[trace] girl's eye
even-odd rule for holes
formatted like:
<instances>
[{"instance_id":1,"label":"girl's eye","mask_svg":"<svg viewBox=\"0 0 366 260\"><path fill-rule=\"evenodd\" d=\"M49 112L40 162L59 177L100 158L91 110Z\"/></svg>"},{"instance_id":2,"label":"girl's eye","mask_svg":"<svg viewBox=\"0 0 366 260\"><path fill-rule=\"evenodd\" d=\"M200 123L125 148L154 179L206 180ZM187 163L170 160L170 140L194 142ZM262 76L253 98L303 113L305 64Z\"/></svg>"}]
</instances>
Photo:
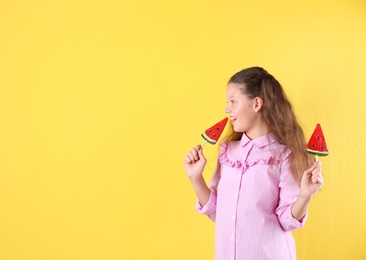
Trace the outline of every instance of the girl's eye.
<instances>
[{"instance_id":1,"label":"girl's eye","mask_svg":"<svg viewBox=\"0 0 366 260\"><path fill-rule=\"evenodd\" d=\"M225 103L232 105L236 103L235 100L229 100L229 101Z\"/></svg>"}]
</instances>

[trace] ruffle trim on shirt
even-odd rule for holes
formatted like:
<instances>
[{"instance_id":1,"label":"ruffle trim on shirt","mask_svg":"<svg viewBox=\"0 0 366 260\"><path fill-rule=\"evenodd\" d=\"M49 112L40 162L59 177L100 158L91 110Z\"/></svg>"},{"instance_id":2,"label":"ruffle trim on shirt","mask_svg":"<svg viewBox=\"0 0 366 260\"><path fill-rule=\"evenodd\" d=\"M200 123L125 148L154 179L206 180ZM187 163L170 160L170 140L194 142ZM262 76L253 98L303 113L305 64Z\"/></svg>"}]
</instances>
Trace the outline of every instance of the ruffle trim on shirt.
<instances>
[{"instance_id":1,"label":"ruffle trim on shirt","mask_svg":"<svg viewBox=\"0 0 366 260\"><path fill-rule=\"evenodd\" d=\"M221 148L218 158L220 163L229 166L233 168L242 168L246 169L257 164L263 164L267 165L278 164L282 161L273 157L270 157L266 159L258 159L255 161L242 162L237 160L233 160L229 157L228 152L228 142L224 142L220 144Z\"/></svg>"}]
</instances>

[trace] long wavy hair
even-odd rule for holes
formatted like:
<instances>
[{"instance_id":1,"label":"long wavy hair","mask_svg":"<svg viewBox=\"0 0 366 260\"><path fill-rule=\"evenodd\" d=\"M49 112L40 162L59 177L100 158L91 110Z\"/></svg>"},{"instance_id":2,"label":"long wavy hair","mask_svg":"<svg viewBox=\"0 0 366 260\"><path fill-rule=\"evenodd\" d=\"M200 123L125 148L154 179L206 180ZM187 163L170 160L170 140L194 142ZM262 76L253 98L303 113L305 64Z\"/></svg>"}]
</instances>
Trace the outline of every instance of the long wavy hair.
<instances>
[{"instance_id":1,"label":"long wavy hair","mask_svg":"<svg viewBox=\"0 0 366 260\"><path fill-rule=\"evenodd\" d=\"M269 128L269 131L274 134L278 142L288 147L292 152L290 160L290 165L293 176L299 185L304 171L309 168L314 161L313 157L306 153L306 142L303 130L299 123L293 110L292 106L285 93L280 83L274 77L261 67L251 67L238 72L231 77L228 83L233 83L242 85L241 92L250 99L260 97L263 101L263 105L260 111L263 119ZM243 134L234 131L231 124L229 124L229 129L223 141L233 141L240 140Z\"/></svg>"}]
</instances>

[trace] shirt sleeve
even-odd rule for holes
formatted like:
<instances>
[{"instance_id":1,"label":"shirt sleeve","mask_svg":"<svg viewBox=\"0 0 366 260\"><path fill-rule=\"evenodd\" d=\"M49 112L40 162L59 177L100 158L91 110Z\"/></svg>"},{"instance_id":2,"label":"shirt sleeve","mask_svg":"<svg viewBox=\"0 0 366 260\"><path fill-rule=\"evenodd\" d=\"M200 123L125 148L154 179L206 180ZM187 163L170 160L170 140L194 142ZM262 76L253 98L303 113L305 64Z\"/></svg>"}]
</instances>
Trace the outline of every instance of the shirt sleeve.
<instances>
[{"instance_id":1,"label":"shirt sleeve","mask_svg":"<svg viewBox=\"0 0 366 260\"><path fill-rule=\"evenodd\" d=\"M210 196L208 201L203 207L199 202L197 198L196 203L196 209L198 213L202 214L206 214L212 221L216 220L217 190L220 178L220 174L221 166L218 160L216 168L210 182L209 189L210 187Z\"/></svg>"},{"instance_id":2,"label":"shirt sleeve","mask_svg":"<svg viewBox=\"0 0 366 260\"><path fill-rule=\"evenodd\" d=\"M209 199L207 203L203 206L202 207L197 198L196 203L196 208L197 212L201 214L205 214L213 221L217 220L216 219L216 202L217 198L216 193L211 190Z\"/></svg>"},{"instance_id":3,"label":"shirt sleeve","mask_svg":"<svg viewBox=\"0 0 366 260\"><path fill-rule=\"evenodd\" d=\"M279 222L281 226L284 231L291 231L303 227L305 223L307 218L308 213L299 221L292 216L292 205L296 200L299 193L299 187L294 178L290 170L289 155L287 156L281 165L281 169L279 187L279 203L276 212Z\"/></svg>"}]
</instances>

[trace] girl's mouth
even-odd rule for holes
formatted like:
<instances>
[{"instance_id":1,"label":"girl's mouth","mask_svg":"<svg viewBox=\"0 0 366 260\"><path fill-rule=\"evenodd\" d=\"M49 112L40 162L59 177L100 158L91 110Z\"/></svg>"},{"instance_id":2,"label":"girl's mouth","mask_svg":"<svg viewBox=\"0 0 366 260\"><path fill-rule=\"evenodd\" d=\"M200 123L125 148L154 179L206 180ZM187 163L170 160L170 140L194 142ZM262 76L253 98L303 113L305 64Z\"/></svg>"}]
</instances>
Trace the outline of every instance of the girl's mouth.
<instances>
[{"instance_id":1,"label":"girl's mouth","mask_svg":"<svg viewBox=\"0 0 366 260\"><path fill-rule=\"evenodd\" d=\"M232 116L231 115L230 119L232 122L233 124L235 122L237 118Z\"/></svg>"}]
</instances>

